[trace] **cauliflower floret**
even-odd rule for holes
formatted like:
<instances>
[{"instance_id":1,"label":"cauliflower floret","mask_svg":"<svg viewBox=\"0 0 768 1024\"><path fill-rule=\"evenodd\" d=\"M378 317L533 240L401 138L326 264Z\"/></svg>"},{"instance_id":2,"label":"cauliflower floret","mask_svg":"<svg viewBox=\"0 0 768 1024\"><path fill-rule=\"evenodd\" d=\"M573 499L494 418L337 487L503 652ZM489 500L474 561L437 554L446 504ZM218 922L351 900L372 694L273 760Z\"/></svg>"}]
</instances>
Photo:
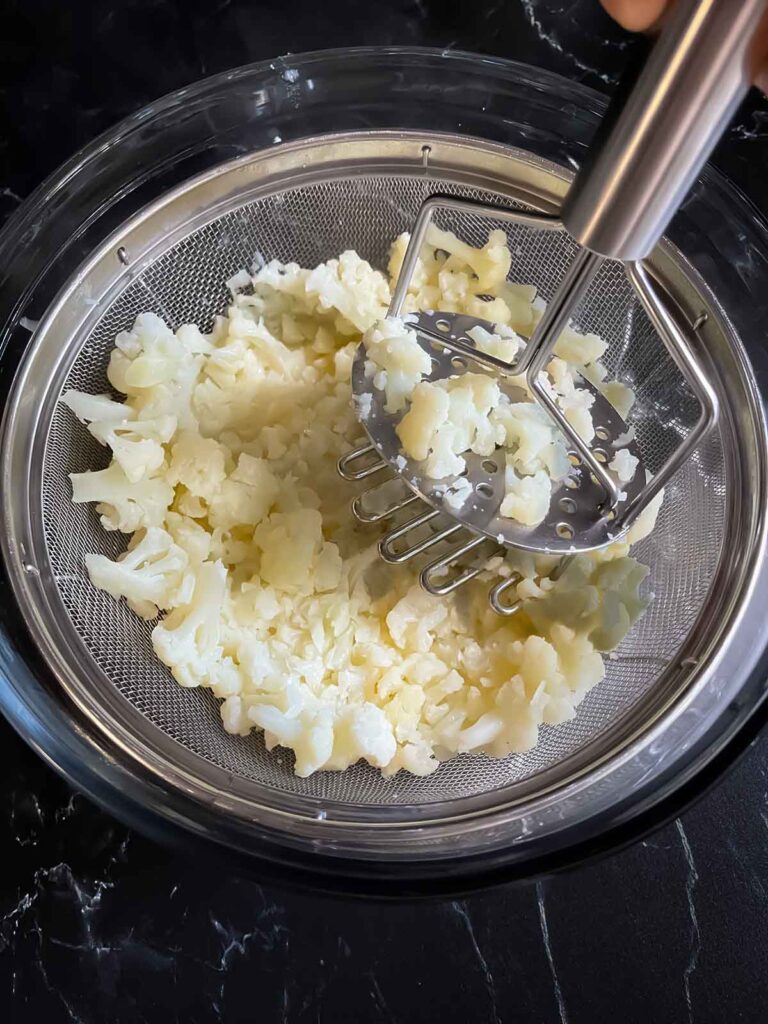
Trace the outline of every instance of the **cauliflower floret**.
<instances>
[{"instance_id":1,"label":"cauliflower floret","mask_svg":"<svg viewBox=\"0 0 768 1024\"><path fill-rule=\"evenodd\" d=\"M386 618L386 625L396 645L402 649L409 647L417 651L429 651L432 645L434 629L444 622L448 614L445 604L441 599L426 592L417 586L410 588L405 596L391 609Z\"/></svg>"},{"instance_id":2,"label":"cauliflower floret","mask_svg":"<svg viewBox=\"0 0 768 1024\"><path fill-rule=\"evenodd\" d=\"M265 518L280 494L280 485L271 470L267 461L244 453L239 456L236 468L221 484L218 492L209 499L209 521L212 526L225 530L240 525L255 526Z\"/></svg>"},{"instance_id":3,"label":"cauliflower floret","mask_svg":"<svg viewBox=\"0 0 768 1024\"><path fill-rule=\"evenodd\" d=\"M223 445L211 438L204 438L192 431L182 431L178 436L171 448L171 454L166 478L171 485L183 485L190 494L207 502L212 501L219 493L226 476L226 450Z\"/></svg>"},{"instance_id":4,"label":"cauliflower floret","mask_svg":"<svg viewBox=\"0 0 768 1024\"><path fill-rule=\"evenodd\" d=\"M295 264L282 265L274 260L261 269L253 278L257 306L264 306L264 293L273 290L291 301L291 305L279 307L281 328L284 322L283 318L289 310L295 315L321 316L326 313L334 313L334 327L343 334L365 331L385 315L390 298L389 287L385 277L352 251L346 251L337 259L332 259L310 271L302 269ZM297 320L290 318L289 323L295 330ZM244 298L245 303L254 304L254 299Z\"/></svg>"},{"instance_id":5,"label":"cauliflower floret","mask_svg":"<svg viewBox=\"0 0 768 1024\"><path fill-rule=\"evenodd\" d=\"M502 401L494 411L492 419L503 429L503 443L507 450L507 461L522 473L532 473L541 468L545 462L557 458L548 451L554 445L563 446L554 423L542 407L534 403L513 403Z\"/></svg>"},{"instance_id":6,"label":"cauliflower floret","mask_svg":"<svg viewBox=\"0 0 768 1024\"><path fill-rule=\"evenodd\" d=\"M97 509L104 529L132 533L143 527L162 526L167 508L171 504L174 495L172 487L162 478L144 478L139 481L130 481L118 464L114 462L105 470L70 474L73 492L72 499L74 503L98 502Z\"/></svg>"},{"instance_id":7,"label":"cauliflower floret","mask_svg":"<svg viewBox=\"0 0 768 1024\"><path fill-rule=\"evenodd\" d=\"M93 395L75 390L68 390L61 395L61 400L75 415L80 422L87 424L95 421L103 423L111 422L118 423L136 419L136 413L129 405L112 400L109 395L103 394Z\"/></svg>"},{"instance_id":8,"label":"cauliflower floret","mask_svg":"<svg viewBox=\"0 0 768 1024\"><path fill-rule=\"evenodd\" d=\"M529 338L540 318L542 310L536 304L537 292L535 286L516 283L506 281L496 290L509 311L508 326L520 335Z\"/></svg>"},{"instance_id":9,"label":"cauliflower floret","mask_svg":"<svg viewBox=\"0 0 768 1024\"><path fill-rule=\"evenodd\" d=\"M101 444L108 446L129 480L134 483L147 475L151 475L162 466L164 459L164 444L170 440L176 429L176 418L172 416L161 416L154 419L138 421L134 410L126 405L114 402L107 396L92 396L69 390L62 397L62 402L68 406L82 422L87 423L89 431Z\"/></svg>"},{"instance_id":10,"label":"cauliflower floret","mask_svg":"<svg viewBox=\"0 0 768 1024\"><path fill-rule=\"evenodd\" d=\"M319 310L336 309L355 331L364 332L385 316L390 299L389 285L383 275L373 269L353 251L346 251L336 260L332 259L313 270L306 280L307 294L316 296Z\"/></svg>"},{"instance_id":11,"label":"cauliflower floret","mask_svg":"<svg viewBox=\"0 0 768 1024\"><path fill-rule=\"evenodd\" d=\"M486 246L477 249L459 240L453 233L439 229L433 223L427 231L427 243L435 248L446 251L472 270L476 277L475 294L490 293L506 280L511 264L511 255L508 248L506 234L501 230L495 230L490 232Z\"/></svg>"},{"instance_id":12,"label":"cauliflower floret","mask_svg":"<svg viewBox=\"0 0 768 1024\"><path fill-rule=\"evenodd\" d=\"M571 393L562 397L560 401L560 405L569 423L580 436L585 443L590 444L595 436L595 429L590 410L596 397L585 389L574 388Z\"/></svg>"},{"instance_id":13,"label":"cauliflower floret","mask_svg":"<svg viewBox=\"0 0 768 1024\"><path fill-rule=\"evenodd\" d=\"M296 776L307 777L325 766L331 759L334 746L334 718L332 710L328 708L322 708L315 711L307 711L295 717L290 716L269 705L264 704L251 707L248 713L252 722L265 730L268 746L271 738L273 742L292 747L296 757L294 769Z\"/></svg>"},{"instance_id":14,"label":"cauliflower floret","mask_svg":"<svg viewBox=\"0 0 768 1024\"><path fill-rule=\"evenodd\" d=\"M486 298L489 293L501 288L509 269L511 259L503 231L491 231L487 245L478 250L463 243L454 235L431 225L410 282L404 307L406 311L433 309L466 313L491 322L506 324L510 319L510 311L504 299L499 297ZM390 279L394 282L399 274L409 237L405 234L399 237L392 246L389 267Z\"/></svg>"},{"instance_id":15,"label":"cauliflower floret","mask_svg":"<svg viewBox=\"0 0 768 1024\"><path fill-rule=\"evenodd\" d=\"M639 459L631 454L628 449L619 449L616 453L613 459L609 464L609 469L616 473L621 483L628 483L633 479L638 465L639 465Z\"/></svg>"},{"instance_id":16,"label":"cauliflower floret","mask_svg":"<svg viewBox=\"0 0 768 1024\"><path fill-rule=\"evenodd\" d=\"M386 392L385 410L391 413L399 412L404 406L406 397L410 396L416 386L431 369L430 355L419 345L416 334L400 319L389 318L375 324L365 335L363 340L369 360L378 372L374 379L374 386Z\"/></svg>"},{"instance_id":17,"label":"cauliflower floret","mask_svg":"<svg viewBox=\"0 0 768 1024\"><path fill-rule=\"evenodd\" d=\"M175 512L168 512L165 524L168 532L174 541L186 554L191 565L197 565L208 559L210 555L212 536L207 530L192 518Z\"/></svg>"},{"instance_id":18,"label":"cauliflower floret","mask_svg":"<svg viewBox=\"0 0 768 1024\"><path fill-rule=\"evenodd\" d=\"M472 485L469 480L464 477L460 477L452 486L446 494L445 499L445 504L451 508L456 510L460 508L464 505L471 494L474 493Z\"/></svg>"},{"instance_id":19,"label":"cauliflower floret","mask_svg":"<svg viewBox=\"0 0 768 1024\"><path fill-rule=\"evenodd\" d=\"M513 364L525 342L509 327L503 324L497 324L494 328L494 333L490 333L486 329L479 325L472 328L467 332L469 337L474 341L479 351Z\"/></svg>"},{"instance_id":20,"label":"cauliflower floret","mask_svg":"<svg viewBox=\"0 0 768 1024\"><path fill-rule=\"evenodd\" d=\"M261 317L254 318L252 310L246 306L239 306L236 301L229 309L226 338L211 353L205 364L205 375L215 381L223 390L235 383L239 374L246 372L274 371L282 376L299 377L304 366L301 353L293 350L272 334Z\"/></svg>"},{"instance_id":21,"label":"cauliflower floret","mask_svg":"<svg viewBox=\"0 0 768 1024\"><path fill-rule=\"evenodd\" d=\"M163 416L174 416L179 427L187 429L196 425L192 397L206 354L212 350L212 342L192 325L183 325L174 334L161 319L153 313L139 314L132 330L123 332L117 336L107 373L108 379L115 389L129 396L130 405L138 418L149 420Z\"/></svg>"},{"instance_id":22,"label":"cauliflower floret","mask_svg":"<svg viewBox=\"0 0 768 1024\"><path fill-rule=\"evenodd\" d=\"M588 638L598 651L610 650L617 646L647 606L647 600L640 595L640 587L649 570L631 557L621 557L602 562L589 555L577 555L552 589L544 597L526 604L526 611L537 629L546 632L555 622Z\"/></svg>"},{"instance_id":23,"label":"cauliflower floret","mask_svg":"<svg viewBox=\"0 0 768 1024\"><path fill-rule=\"evenodd\" d=\"M404 452L415 460L423 460L427 458L433 446L435 436L443 425L447 424L450 407L450 400L446 389L426 381L416 385L412 393L410 407L396 428Z\"/></svg>"},{"instance_id":24,"label":"cauliflower floret","mask_svg":"<svg viewBox=\"0 0 768 1024\"><path fill-rule=\"evenodd\" d=\"M519 476L512 465L508 464L505 469L505 495L499 509L499 514L503 517L513 518L525 526L535 526L545 518L549 509L551 497L551 480L546 470L538 470L531 475Z\"/></svg>"},{"instance_id":25,"label":"cauliflower floret","mask_svg":"<svg viewBox=\"0 0 768 1024\"><path fill-rule=\"evenodd\" d=\"M607 343L597 335L592 333L582 334L569 326L564 329L558 338L554 348L555 354L563 360L577 367L581 367L595 362L603 356L607 348Z\"/></svg>"},{"instance_id":26,"label":"cauliflower floret","mask_svg":"<svg viewBox=\"0 0 768 1024\"><path fill-rule=\"evenodd\" d=\"M602 393L624 420L626 420L635 402L635 394L633 389L618 380L601 382L599 386Z\"/></svg>"},{"instance_id":27,"label":"cauliflower floret","mask_svg":"<svg viewBox=\"0 0 768 1024\"><path fill-rule=\"evenodd\" d=\"M341 574L341 559L336 545L325 541L322 532L322 515L314 509L299 509L294 511L273 513L255 529L252 540L261 553L260 576L267 582L279 590L289 592L301 592L314 587L319 592L333 590L338 584Z\"/></svg>"},{"instance_id":28,"label":"cauliflower floret","mask_svg":"<svg viewBox=\"0 0 768 1024\"><path fill-rule=\"evenodd\" d=\"M127 339L117 348L130 358L130 365L124 367L122 379L129 390L148 388L175 380L179 375L180 365L189 355L210 351L211 346L197 328L191 325L182 328L175 334L161 318L150 312L138 315L131 336L136 341L137 349Z\"/></svg>"},{"instance_id":29,"label":"cauliflower floret","mask_svg":"<svg viewBox=\"0 0 768 1024\"><path fill-rule=\"evenodd\" d=\"M624 541L627 546L636 544L650 535L654 528L664 499L664 489L662 489L652 500L638 517L625 536Z\"/></svg>"},{"instance_id":30,"label":"cauliflower floret","mask_svg":"<svg viewBox=\"0 0 768 1024\"><path fill-rule=\"evenodd\" d=\"M86 554L85 559L86 568L93 584L116 598L126 597L133 610L146 619L155 618L159 608L168 609L187 602L191 595L192 576L188 572L189 560L184 550L176 544L166 531L157 527L152 527L135 534L127 551L114 561L98 554Z\"/></svg>"},{"instance_id":31,"label":"cauliflower floret","mask_svg":"<svg viewBox=\"0 0 768 1024\"><path fill-rule=\"evenodd\" d=\"M331 754L323 765L325 769L343 770L363 758L374 766L382 768L389 764L397 751L397 743L391 723L383 710L372 703L366 702L359 706L347 709L339 715L334 725L334 738Z\"/></svg>"},{"instance_id":32,"label":"cauliflower floret","mask_svg":"<svg viewBox=\"0 0 768 1024\"><path fill-rule=\"evenodd\" d=\"M428 475L435 479L463 472L465 461L453 457L470 450L482 455L491 455L503 434L490 421L489 416L500 400L501 395L497 384L490 376L468 373L458 378L434 383L422 382L413 392L410 408L396 429L405 453L416 459L426 459L432 454L426 468Z\"/></svg>"},{"instance_id":33,"label":"cauliflower floret","mask_svg":"<svg viewBox=\"0 0 768 1024\"><path fill-rule=\"evenodd\" d=\"M152 643L156 654L171 670L174 676L182 686L191 687L208 684L214 689L231 686L237 674L231 658L224 657L220 643L221 627L221 614L227 595L227 569L221 562L206 562L199 566L194 575L194 584L189 602L173 611L152 630Z\"/></svg>"},{"instance_id":34,"label":"cauliflower floret","mask_svg":"<svg viewBox=\"0 0 768 1024\"><path fill-rule=\"evenodd\" d=\"M175 416L160 416L154 419L141 421L131 420L119 424L98 422L89 424L89 431L98 440L112 450L115 459L131 482L136 482L158 471L163 465L165 455L164 444L171 440L176 430L177 422Z\"/></svg>"}]
</instances>

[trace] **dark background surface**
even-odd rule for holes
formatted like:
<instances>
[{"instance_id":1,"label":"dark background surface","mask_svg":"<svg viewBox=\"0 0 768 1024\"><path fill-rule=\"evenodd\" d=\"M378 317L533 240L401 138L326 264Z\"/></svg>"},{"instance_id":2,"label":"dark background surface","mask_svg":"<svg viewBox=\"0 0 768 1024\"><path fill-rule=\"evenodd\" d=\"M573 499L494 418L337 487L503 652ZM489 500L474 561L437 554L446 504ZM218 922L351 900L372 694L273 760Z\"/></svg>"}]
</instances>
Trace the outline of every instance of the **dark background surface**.
<instances>
[{"instance_id":1,"label":"dark background surface","mask_svg":"<svg viewBox=\"0 0 768 1024\"><path fill-rule=\"evenodd\" d=\"M768 948L768 739L759 739L725 780L679 819L627 850L563 874L459 900L391 906L280 890L238 876L233 867L167 851L116 823L56 778L4 724L0 726L0 1020L61 1022L220 1021L297 1022L558 1022L566 1024L766 1021L766 965ZM359 44L420 44L473 50L522 59L610 92L627 57L629 41L600 11L596 0L369 0L287 0L269 5L259 0L108 0L104 3L7 2L0 7L0 219L9 213L56 165L99 132L159 95L216 71L290 51ZM715 160L760 208L768 210L768 103L754 95L740 112Z\"/></svg>"}]
</instances>

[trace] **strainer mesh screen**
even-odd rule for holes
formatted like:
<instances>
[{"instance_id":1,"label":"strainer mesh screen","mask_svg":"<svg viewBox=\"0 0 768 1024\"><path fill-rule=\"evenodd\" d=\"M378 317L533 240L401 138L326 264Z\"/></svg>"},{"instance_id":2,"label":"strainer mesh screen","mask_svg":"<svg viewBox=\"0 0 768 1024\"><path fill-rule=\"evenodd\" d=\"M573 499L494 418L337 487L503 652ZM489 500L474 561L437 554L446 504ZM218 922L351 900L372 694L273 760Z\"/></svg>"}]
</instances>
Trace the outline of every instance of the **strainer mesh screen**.
<instances>
[{"instance_id":1,"label":"strainer mesh screen","mask_svg":"<svg viewBox=\"0 0 768 1024\"><path fill-rule=\"evenodd\" d=\"M82 560L87 551L117 556L126 538L104 532L92 507L71 505L68 474L107 465L107 455L65 409L58 406L51 423L43 475L43 512L52 568L64 604L87 649L111 682L150 722L201 757L244 779L292 792L356 803L390 803L441 800L475 794L519 781L554 765L596 737L654 687L655 680L684 639L702 605L718 561L725 509L724 469L719 438L712 437L672 482L655 533L632 552L652 568L648 586L655 596L649 611L606 665L608 677L586 698L573 722L544 730L534 751L497 761L481 756L455 758L426 780L403 775L385 781L375 769L359 765L343 773L320 773L306 781L294 778L290 752L267 752L260 737L232 738L222 730L215 699L207 692L180 688L152 653L149 627L120 603L90 586ZM244 266L275 257L311 266L350 247L383 269L390 241L410 227L420 202L435 191L485 200L498 198L468 187L418 175L334 179L281 191L245 204L195 231L163 253L107 307L74 362L65 387L96 393L106 390L105 368L116 333L131 326L138 312L153 310L174 326L191 321L205 329L226 305L226 280ZM581 329L598 331L611 345L606 360L611 371L638 390L636 426L649 468L655 471L694 421L698 408L632 293L618 264L605 264L576 318ZM549 297L573 255L573 242L560 233L538 233L506 225L513 257L512 280L536 284L544 297ZM444 215L442 224L470 242L483 243L494 224L487 217Z\"/></svg>"}]
</instances>

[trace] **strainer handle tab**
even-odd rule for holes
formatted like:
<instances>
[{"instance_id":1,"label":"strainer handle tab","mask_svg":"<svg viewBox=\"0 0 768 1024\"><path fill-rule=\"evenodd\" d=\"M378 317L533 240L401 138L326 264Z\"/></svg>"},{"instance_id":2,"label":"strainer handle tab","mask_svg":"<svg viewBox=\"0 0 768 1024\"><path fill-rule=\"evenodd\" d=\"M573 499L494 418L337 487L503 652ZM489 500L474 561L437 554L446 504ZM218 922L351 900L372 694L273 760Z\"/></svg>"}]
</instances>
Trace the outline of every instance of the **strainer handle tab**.
<instances>
[{"instance_id":1,"label":"strainer handle tab","mask_svg":"<svg viewBox=\"0 0 768 1024\"><path fill-rule=\"evenodd\" d=\"M626 104L599 146L595 147L567 195L561 216L565 226L578 243L605 257L634 262L650 255L748 90L758 66L762 33L757 33L768 9L768 0L677 0Z\"/></svg>"}]
</instances>

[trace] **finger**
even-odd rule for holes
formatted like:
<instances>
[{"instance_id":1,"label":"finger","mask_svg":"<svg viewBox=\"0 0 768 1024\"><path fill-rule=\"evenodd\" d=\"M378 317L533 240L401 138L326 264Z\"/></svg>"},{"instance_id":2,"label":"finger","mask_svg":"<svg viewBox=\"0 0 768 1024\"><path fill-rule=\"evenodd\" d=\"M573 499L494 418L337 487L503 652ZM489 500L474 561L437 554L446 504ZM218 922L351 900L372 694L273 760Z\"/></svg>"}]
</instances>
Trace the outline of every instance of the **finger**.
<instances>
[{"instance_id":1,"label":"finger","mask_svg":"<svg viewBox=\"0 0 768 1024\"><path fill-rule=\"evenodd\" d=\"M625 29L636 32L645 31L655 24L669 5L669 0L601 0L602 5L609 15L615 19Z\"/></svg>"}]
</instances>

